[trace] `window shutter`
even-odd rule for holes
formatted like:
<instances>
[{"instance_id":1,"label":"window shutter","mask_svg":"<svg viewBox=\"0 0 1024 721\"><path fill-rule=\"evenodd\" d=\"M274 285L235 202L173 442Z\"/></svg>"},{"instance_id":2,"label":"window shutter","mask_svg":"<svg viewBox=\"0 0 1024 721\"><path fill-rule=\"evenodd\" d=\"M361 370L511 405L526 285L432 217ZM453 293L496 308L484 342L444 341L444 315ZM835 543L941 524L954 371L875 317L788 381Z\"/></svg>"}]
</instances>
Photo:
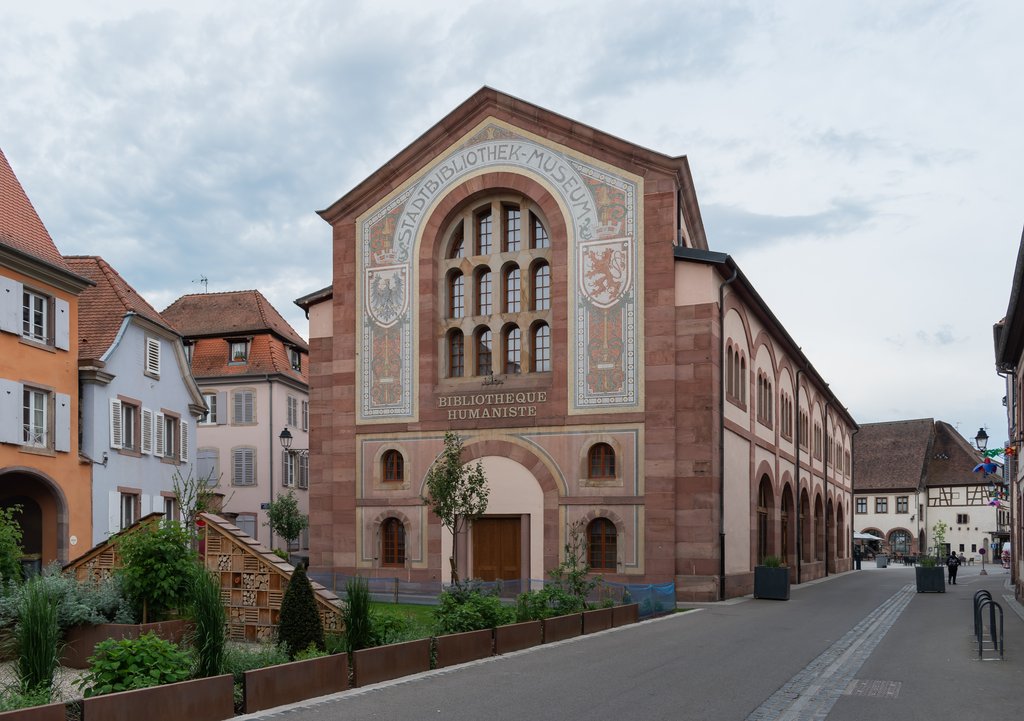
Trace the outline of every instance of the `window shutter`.
<instances>
[{"instance_id":1,"label":"window shutter","mask_svg":"<svg viewBox=\"0 0 1024 721\"><path fill-rule=\"evenodd\" d=\"M145 454L152 454L153 446L153 410L143 408L141 412L141 451Z\"/></svg>"},{"instance_id":2,"label":"window shutter","mask_svg":"<svg viewBox=\"0 0 1024 721\"><path fill-rule=\"evenodd\" d=\"M15 381L0 379L0 442L21 445L23 444L23 431L22 427L23 385ZM0 295L4 292L0 287Z\"/></svg>"},{"instance_id":3,"label":"window shutter","mask_svg":"<svg viewBox=\"0 0 1024 721\"><path fill-rule=\"evenodd\" d=\"M205 481L209 487L216 486L219 481L219 451L215 448L201 448L197 450L196 469L197 480Z\"/></svg>"},{"instance_id":4,"label":"window shutter","mask_svg":"<svg viewBox=\"0 0 1024 721\"><path fill-rule=\"evenodd\" d=\"M232 398L232 423L236 424L244 422L243 417L244 406L243 397L244 393L241 391L234 391Z\"/></svg>"},{"instance_id":5,"label":"window shutter","mask_svg":"<svg viewBox=\"0 0 1024 721\"><path fill-rule=\"evenodd\" d=\"M110 399L110 446L115 449L121 449L123 444L122 409L120 400L114 399Z\"/></svg>"},{"instance_id":6,"label":"window shutter","mask_svg":"<svg viewBox=\"0 0 1024 721\"><path fill-rule=\"evenodd\" d=\"M160 358L161 348L159 339L146 337L145 360L145 373L160 376Z\"/></svg>"},{"instance_id":7,"label":"window shutter","mask_svg":"<svg viewBox=\"0 0 1024 721\"><path fill-rule=\"evenodd\" d=\"M244 471L245 467L244 454L244 449L237 449L233 451L233 458L232 481L234 485L244 485Z\"/></svg>"},{"instance_id":8,"label":"window shutter","mask_svg":"<svg viewBox=\"0 0 1024 721\"><path fill-rule=\"evenodd\" d=\"M71 448L71 397L67 394L57 393L55 397L55 450L59 452L70 452Z\"/></svg>"},{"instance_id":9,"label":"window shutter","mask_svg":"<svg viewBox=\"0 0 1024 721\"><path fill-rule=\"evenodd\" d=\"M217 425L223 425L227 423L228 412L227 403L227 393L222 391L216 393L216 405L217 411L215 421Z\"/></svg>"},{"instance_id":10,"label":"window shutter","mask_svg":"<svg viewBox=\"0 0 1024 721\"><path fill-rule=\"evenodd\" d=\"M59 298L54 298L54 344L58 349L69 350L70 346L70 320L69 303Z\"/></svg>"},{"instance_id":11,"label":"window shutter","mask_svg":"<svg viewBox=\"0 0 1024 721\"><path fill-rule=\"evenodd\" d=\"M251 391L243 391L244 405L244 422L249 423L254 423L254 393Z\"/></svg>"},{"instance_id":12,"label":"window shutter","mask_svg":"<svg viewBox=\"0 0 1024 721\"><path fill-rule=\"evenodd\" d=\"M299 456L299 472L298 485L300 489L308 489L308 465L309 467L308 459L308 455L304 454Z\"/></svg>"},{"instance_id":13,"label":"window shutter","mask_svg":"<svg viewBox=\"0 0 1024 721\"><path fill-rule=\"evenodd\" d=\"M189 426L186 420L180 420L180 452L179 459L183 462L188 462L189 458Z\"/></svg>"},{"instance_id":14,"label":"window shutter","mask_svg":"<svg viewBox=\"0 0 1024 721\"><path fill-rule=\"evenodd\" d=\"M291 487L289 456L289 452L286 450L282 450L282 487Z\"/></svg>"},{"instance_id":15,"label":"window shutter","mask_svg":"<svg viewBox=\"0 0 1024 721\"><path fill-rule=\"evenodd\" d=\"M0 276L0 330L18 335L22 332L22 297L23 287L21 283L4 276Z\"/></svg>"},{"instance_id":16,"label":"window shutter","mask_svg":"<svg viewBox=\"0 0 1024 721\"><path fill-rule=\"evenodd\" d=\"M165 455L165 427L165 416L161 413L156 413L155 432L155 454L161 457Z\"/></svg>"},{"instance_id":17,"label":"window shutter","mask_svg":"<svg viewBox=\"0 0 1024 721\"><path fill-rule=\"evenodd\" d=\"M307 431L309 430L309 402L304 400L301 407L302 409L302 422L301 426L302 430Z\"/></svg>"}]
</instances>

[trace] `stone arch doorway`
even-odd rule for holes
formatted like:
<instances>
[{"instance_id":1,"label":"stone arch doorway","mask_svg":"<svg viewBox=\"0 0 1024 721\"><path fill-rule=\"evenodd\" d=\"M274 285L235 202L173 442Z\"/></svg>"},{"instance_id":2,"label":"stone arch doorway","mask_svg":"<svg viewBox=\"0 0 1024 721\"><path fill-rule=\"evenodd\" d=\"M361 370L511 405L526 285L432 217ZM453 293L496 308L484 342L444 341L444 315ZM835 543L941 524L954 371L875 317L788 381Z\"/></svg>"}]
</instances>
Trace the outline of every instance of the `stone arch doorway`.
<instances>
[{"instance_id":1,"label":"stone arch doorway","mask_svg":"<svg viewBox=\"0 0 1024 721\"><path fill-rule=\"evenodd\" d=\"M503 456L486 455L469 462L474 465L478 460L483 468L490 491L487 510L459 540L459 570L461 578L477 578L487 581L527 581L531 578L543 579L545 575L544 556L545 494L539 481L527 467L515 460ZM452 538L445 532L442 536L442 559L450 557Z\"/></svg>"},{"instance_id":2,"label":"stone arch doorway","mask_svg":"<svg viewBox=\"0 0 1024 721\"><path fill-rule=\"evenodd\" d=\"M0 507L20 506L22 510L16 517L22 529L23 565L28 571L38 570L54 560L64 564L68 561L68 513L66 500L56 483L50 478L31 469L13 468L0 471Z\"/></svg>"}]
</instances>

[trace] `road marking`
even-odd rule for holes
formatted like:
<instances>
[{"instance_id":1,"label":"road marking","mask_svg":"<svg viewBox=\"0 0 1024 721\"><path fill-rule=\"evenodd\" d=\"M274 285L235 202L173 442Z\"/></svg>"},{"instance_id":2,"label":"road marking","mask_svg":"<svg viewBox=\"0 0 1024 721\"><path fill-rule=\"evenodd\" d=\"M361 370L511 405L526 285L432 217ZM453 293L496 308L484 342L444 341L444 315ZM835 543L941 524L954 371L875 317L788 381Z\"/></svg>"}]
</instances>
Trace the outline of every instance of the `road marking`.
<instances>
[{"instance_id":1,"label":"road marking","mask_svg":"<svg viewBox=\"0 0 1024 721\"><path fill-rule=\"evenodd\" d=\"M748 716L746 721L801 721L825 719L838 698L849 690L857 672L915 595L915 586L907 585L879 606L786 683Z\"/></svg>"}]
</instances>

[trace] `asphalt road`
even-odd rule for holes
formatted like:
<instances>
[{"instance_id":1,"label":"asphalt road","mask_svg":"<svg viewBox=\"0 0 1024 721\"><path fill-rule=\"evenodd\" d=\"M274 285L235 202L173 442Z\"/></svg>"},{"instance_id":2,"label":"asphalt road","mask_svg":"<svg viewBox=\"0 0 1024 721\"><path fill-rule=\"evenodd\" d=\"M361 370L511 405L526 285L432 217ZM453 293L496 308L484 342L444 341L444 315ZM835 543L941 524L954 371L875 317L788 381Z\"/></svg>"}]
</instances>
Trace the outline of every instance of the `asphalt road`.
<instances>
[{"instance_id":1,"label":"asphalt road","mask_svg":"<svg viewBox=\"0 0 1024 721\"><path fill-rule=\"evenodd\" d=\"M658 720L721 719L862 721L883 718L1012 718L1020 711L1021 665L1024 623L1013 611L1006 610L1006 630L1010 648L1005 661L978 661L973 639L971 594L983 586L1000 602L1006 591L1002 572L982 578L966 568L960 583L943 594L915 594L913 568L891 568L848 573L795 589L789 602L746 599L698 607L690 612L371 687L250 716L301 721L360 719L474 721L481 719L550 719L588 721L597 718Z\"/></svg>"}]
</instances>

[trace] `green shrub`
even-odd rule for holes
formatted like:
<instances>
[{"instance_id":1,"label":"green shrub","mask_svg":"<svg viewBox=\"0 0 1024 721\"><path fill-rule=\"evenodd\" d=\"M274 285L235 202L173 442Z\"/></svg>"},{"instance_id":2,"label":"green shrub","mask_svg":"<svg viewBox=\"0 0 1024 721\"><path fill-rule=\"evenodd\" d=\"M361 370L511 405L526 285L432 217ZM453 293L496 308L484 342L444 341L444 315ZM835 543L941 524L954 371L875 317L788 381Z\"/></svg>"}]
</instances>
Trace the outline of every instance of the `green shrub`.
<instances>
[{"instance_id":1,"label":"green shrub","mask_svg":"<svg viewBox=\"0 0 1024 721\"><path fill-rule=\"evenodd\" d=\"M18 672L23 692L27 692L44 687L48 689L52 686L54 674L59 665L59 646L60 633L57 621L57 609L42 578L36 577L25 585L19 621L16 632L18 651Z\"/></svg>"},{"instance_id":2,"label":"green shrub","mask_svg":"<svg viewBox=\"0 0 1024 721\"><path fill-rule=\"evenodd\" d=\"M435 634L440 635L465 632L492 628L512 622L515 617L515 610L502 604L501 600L496 593L487 592L472 588L454 588L441 594L439 607L435 610Z\"/></svg>"},{"instance_id":3,"label":"green shrub","mask_svg":"<svg viewBox=\"0 0 1024 721\"><path fill-rule=\"evenodd\" d=\"M209 572L199 571L192 576L191 613L194 626L191 636L191 641L197 657L196 676L201 678L220 674L223 667L226 641L225 627L227 619L225 610L220 597L220 586L217 579Z\"/></svg>"},{"instance_id":4,"label":"green shrub","mask_svg":"<svg viewBox=\"0 0 1024 721\"><path fill-rule=\"evenodd\" d=\"M143 623L167 619L169 610L182 608L187 605L191 580L198 565L197 558L190 545L190 538L178 523L166 521L136 528L117 539L117 546L123 565L118 571L126 594L140 610Z\"/></svg>"},{"instance_id":5,"label":"green shrub","mask_svg":"<svg viewBox=\"0 0 1024 721\"><path fill-rule=\"evenodd\" d=\"M327 650L322 650L317 647L315 643L311 643L308 647L298 652L294 658L295 661L308 660L327 656L328 654Z\"/></svg>"},{"instance_id":6,"label":"green shrub","mask_svg":"<svg viewBox=\"0 0 1024 721\"><path fill-rule=\"evenodd\" d=\"M321 649L325 648L323 627L317 607L312 588L303 566L299 566L294 572L282 600L278 629L278 640L286 647L289 658L294 658L297 653L312 644Z\"/></svg>"},{"instance_id":7,"label":"green shrub","mask_svg":"<svg viewBox=\"0 0 1024 721\"><path fill-rule=\"evenodd\" d=\"M569 592L559 585L549 585L540 590L521 593L517 598L515 613L518 621L540 620L551 617L581 612L586 608L584 599Z\"/></svg>"},{"instance_id":8,"label":"green shrub","mask_svg":"<svg viewBox=\"0 0 1024 721\"><path fill-rule=\"evenodd\" d=\"M97 625L103 623L135 623L137 619L117 577L99 581L78 581L71 573L63 573L59 562L47 566L38 578L56 605L58 625L62 632L76 625ZM18 621L23 600L25 585L10 582L0 587L0 626L13 627Z\"/></svg>"},{"instance_id":9,"label":"green shrub","mask_svg":"<svg viewBox=\"0 0 1024 721\"><path fill-rule=\"evenodd\" d=\"M386 645L411 640L416 638L412 622L407 618L384 611L371 610L371 624L373 629L374 645Z\"/></svg>"},{"instance_id":10,"label":"green shrub","mask_svg":"<svg viewBox=\"0 0 1024 721\"><path fill-rule=\"evenodd\" d=\"M24 577L20 560L23 555L22 544L22 530L14 515L21 515L22 506L16 504L5 507L0 507L0 578L4 581L14 581L20 583Z\"/></svg>"},{"instance_id":11,"label":"green shrub","mask_svg":"<svg viewBox=\"0 0 1024 721\"><path fill-rule=\"evenodd\" d=\"M768 555L763 558L761 565L765 567L772 568L777 568L781 567L782 563L782 559L778 556L774 555Z\"/></svg>"},{"instance_id":12,"label":"green shrub","mask_svg":"<svg viewBox=\"0 0 1024 721\"><path fill-rule=\"evenodd\" d=\"M89 668L77 682L86 697L160 685L187 680L190 676L192 661L189 655L174 644L158 637L152 633L147 633L136 639L108 639L96 645L94 656L89 659Z\"/></svg>"},{"instance_id":13,"label":"green shrub","mask_svg":"<svg viewBox=\"0 0 1024 721\"><path fill-rule=\"evenodd\" d=\"M41 706L51 702L51 689L47 687L40 687L26 691L17 686L13 686L0 691L0 712L10 711L37 706Z\"/></svg>"},{"instance_id":14,"label":"green shrub","mask_svg":"<svg viewBox=\"0 0 1024 721\"><path fill-rule=\"evenodd\" d=\"M233 674L235 683L242 683L245 671L253 670L286 663L290 660L288 654L283 645L265 644L229 644L225 650L223 666L223 672Z\"/></svg>"},{"instance_id":15,"label":"green shrub","mask_svg":"<svg viewBox=\"0 0 1024 721\"><path fill-rule=\"evenodd\" d=\"M933 568L937 566L937 561L934 557L928 556L922 556L919 561L919 566L926 568Z\"/></svg>"},{"instance_id":16,"label":"green shrub","mask_svg":"<svg viewBox=\"0 0 1024 721\"><path fill-rule=\"evenodd\" d=\"M350 652L379 645L375 636L370 610L371 599L366 581L360 577L350 577L346 583L346 602L341 613L347 645L346 650Z\"/></svg>"}]
</instances>

